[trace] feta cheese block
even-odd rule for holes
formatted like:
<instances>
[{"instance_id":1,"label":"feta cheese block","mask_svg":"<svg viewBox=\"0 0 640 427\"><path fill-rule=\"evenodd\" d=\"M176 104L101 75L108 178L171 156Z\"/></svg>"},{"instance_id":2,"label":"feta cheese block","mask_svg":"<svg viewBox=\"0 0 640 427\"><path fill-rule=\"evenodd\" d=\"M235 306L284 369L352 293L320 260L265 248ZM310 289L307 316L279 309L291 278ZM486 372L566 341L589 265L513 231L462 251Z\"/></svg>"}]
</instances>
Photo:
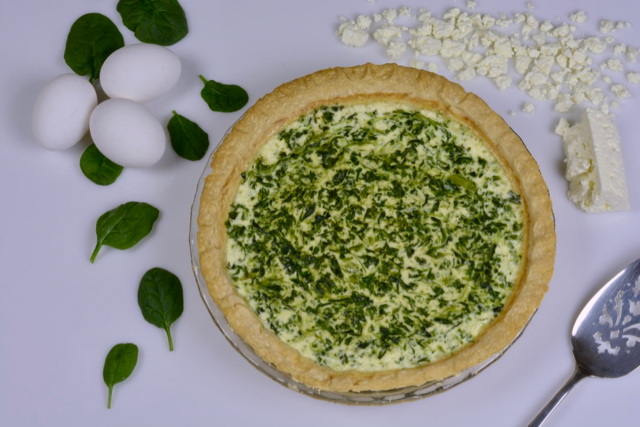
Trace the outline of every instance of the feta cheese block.
<instances>
[{"instance_id":1,"label":"feta cheese block","mask_svg":"<svg viewBox=\"0 0 640 427\"><path fill-rule=\"evenodd\" d=\"M565 176L569 183L568 197L580 208L588 212L625 211L630 209L619 135L617 128L609 116L598 110L592 109L586 109L583 113L581 122L570 127L563 118L555 131L563 137L565 160L567 167Z\"/></svg>"}]
</instances>

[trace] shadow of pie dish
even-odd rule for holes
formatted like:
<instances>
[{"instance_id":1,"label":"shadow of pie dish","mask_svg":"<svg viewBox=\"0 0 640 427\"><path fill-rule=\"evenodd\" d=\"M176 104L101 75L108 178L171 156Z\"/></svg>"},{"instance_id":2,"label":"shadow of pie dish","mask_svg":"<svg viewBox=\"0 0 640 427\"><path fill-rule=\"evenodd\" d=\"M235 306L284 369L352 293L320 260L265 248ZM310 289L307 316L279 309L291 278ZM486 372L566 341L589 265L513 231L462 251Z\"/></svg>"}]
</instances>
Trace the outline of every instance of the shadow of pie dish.
<instances>
[{"instance_id":1,"label":"shadow of pie dish","mask_svg":"<svg viewBox=\"0 0 640 427\"><path fill-rule=\"evenodd\" d=\"M255 366L280 383L312 396L351 404L383 404L427 396L465 381L500 356L518 337L541 302L553 272L556 239L549 193L535 162L517 135L481 99L439 75L399 65L368 65L323 70L284 84L257 102L227 133L202 177L192 212L191 244L194 272L206 305L225 336Z\"/></svg>"}]
</instances>

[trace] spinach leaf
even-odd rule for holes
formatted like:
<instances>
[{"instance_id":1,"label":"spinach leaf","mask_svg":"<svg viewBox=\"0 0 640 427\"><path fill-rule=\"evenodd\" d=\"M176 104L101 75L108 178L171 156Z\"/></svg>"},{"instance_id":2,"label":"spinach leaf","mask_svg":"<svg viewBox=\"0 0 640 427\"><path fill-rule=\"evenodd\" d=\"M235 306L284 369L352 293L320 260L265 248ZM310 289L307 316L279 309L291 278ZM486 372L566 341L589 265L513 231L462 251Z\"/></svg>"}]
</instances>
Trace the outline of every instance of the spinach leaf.
<instances>
[{"instance_id":1,"label":"spinach leaf","mask_svg":"<svg viewBox=\"0 0 640 427\"><path fill-rule=\"evenodd\" d=\"M75 21L71 28L67 38L64 56L65 61L74 72L81 76L89 75L89 80L93 83L99 76L101 67L108 56L116 50L124 46L123 37L113 22L107 17L98 13L90 13L82 16Z\"/></svg>"},{"instance_id":2,"label":"spinach leaf","mask_svg":"<svg viewBox=\"0 0 640 427\"><path fill-rule=\"evenodd\" d=\"M186 159L195 161L203 158L207 151L209 146L209 141L208 134L201 129L197 124L178 114L173 110L173 116L168 123L167 128L170 136L171 144L175 152L180 156Z\"/></svg>"},{"instance_id":3,"label":"spinach leaf","mask_svg":"<svg viewBox=\"0 0 640 427\"><path fill-rule=\"evenodd\" d=\"M173 45L185 37L188 32L188 27L185 14L183 9L177 0L120 0L117 6L117 10L121 15L124 25L130 30L134 32L137 39L146 43L151 43L166 46Z\"/></svg>"},{"instance_id":4,"label":"spinach leaf","mask_svg":"<svg viewBox=\"0 0 640 427\"><path fill-rule=\"evenodd\" d=\"M111 408L112 391L114 385L123 381L129 377L133 371L137 363L138 355L138 348L135 344L128 343L124 344L117 344L110 350L106 358L103 370L103 377L105 384L109 387L108 402L107 408Z\"/></svg>"},{"instance_id":5,"label":"spinach leaf","mask_svg":"<svg viewBox=\"0 0 640 427\"><path fill-rule=\"evenodd\" d=\"M171 324L179 318L183 311L183 292L181 283L178 277L168 271L161 268L153 268L145 273L140 283L138 291L138 301L142 314L146 321L156 326L165 330L168 338L170 351L174 351L170 329Z\"/></svg>"},{"instance_id":6,"label":"spinach leaf","mask_svg":"<svg viewBox=\"0 0 640 427\"><path fill-rule=\"evenodd\" d=\"M102 215L98 220L96 225L97 243L95 248L91 257L91 262L93 263L100 249L104 244L122 250L132 247L150 232L159 214L159 210L148 204L140 202L128 202Z\"/></svg>"},{"instance_id":7,"label":"spinach leaf","mask_svg":"<svg viewBox=\"0 0 640 427\"><path fill-rule=\"evenodd\" d=\"M109 185L116 181L123 169L123 167L113 162L104 156L94 144L91 144L83 153L80 160L80 167L84 175L94 183L104 186Z\"/></svg>"},{"instance_id":8,"label":"spinach leaf","mask_svg":"<svg viewBox=\"0 0 640 427\"><path fill-rule=\"evenodd\" d=\"M238 85L227 85L211 80L207 81L201 74L200 79L204 82L205 86L201 91L201 95L212 111L225 112L233 112L237 111L246 105L249 99L246 91Z\"/></svg>"}]
</instances>

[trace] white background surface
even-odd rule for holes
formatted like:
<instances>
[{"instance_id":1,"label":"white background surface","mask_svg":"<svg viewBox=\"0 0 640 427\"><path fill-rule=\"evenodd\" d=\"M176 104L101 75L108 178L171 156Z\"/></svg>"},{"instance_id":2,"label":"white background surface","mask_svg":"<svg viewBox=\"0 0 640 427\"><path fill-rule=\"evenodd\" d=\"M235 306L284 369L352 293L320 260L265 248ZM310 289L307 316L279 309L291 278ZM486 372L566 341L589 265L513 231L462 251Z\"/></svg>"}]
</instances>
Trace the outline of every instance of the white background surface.
<instances>
[{"instance_id":1,"label":"white background surface","mask_svg":"<svg viewBox=\"0 0 640 427\"><path fill-rule=\"evenodd\" d=\"M51 78L70 71L62 59L69 26L83 13L100 12L115 21L127 44L137 42L131 32L123 26L113 1L0 1L0 197L0 426L227 425L381 426L386 425L511 426L526 425L572 373L573 361L569 340L571 325L585 302L617 271L640 256L640 123L638 119L640 87L629 84L620 73L613 79L626 84L635 97L620 102L622 108L615 119L621 134L632 209L631 213L585 214L567 200L561 141L552 131L559 117L548 102L537 102L535 114L522 113L520 107L527 97L514 86L502 94L488 79L478 78L462 85L485 99L520 135L539 164L553 199L558 239L556 268L548 294L524 334L504 356L475 378L444 393L415 402L385 407L348 407L315 400L285 389L251 367L223 338L202 303L191 271L188 241L190 206L205 160L190 162L180 158L169 148L159 164L147 170L126 169L114 185L99 188L83 176L77 164L87 141L65 152L46 152L33 141L30 128L31 108L39 90ZM334 36L340 14L350 18L402 5L427 7L438 15L450 7L466 5L462 0L376 1L225 1L181 0L191 28L187 37L170 48L182 58L183 70L179 83L166 95L146 105L165 124L173 109L199 123L209 134L212 148L242 112L227 114L211 112L200 97L199 75L246 87L252 103L282 83L325 67L388 62L381 47L371 40L363 49L346 48ZM549 426L637 425L639 421L640 371L616 380L587 379L578 385L547 422ZM139 280L148 269L157 265L178 274L184 287L185 313L172 327L175 351L169 353L165 333L144 321L135 299ZM151 235L126 252L104 247L93 265L88 262L95 243L94 223L102 213L130 200L149 202L162 211ZM632 0L594 1L535 0L535 16L556 23L578 9L586 10L588 18L575 35L596 34L599 19L629 20L634 26L612 34L620 41L640 47L640 4ZM135 342L141 350L138 365L131 378L115 387L112 409L106 409L107 389L102 380L103 361L110 347L119 342ZM525 2L478 0L477 12L526 12ZM564 115L573 121L579 115L578 108ZM613 56L609 51L597 58L596 63ZM452 79L451 73L441 64L440 73ZM640 71L640 64L632 64L625 71ZM399 63L408 64L409 52Z\"/></svg>"}]
</instances>

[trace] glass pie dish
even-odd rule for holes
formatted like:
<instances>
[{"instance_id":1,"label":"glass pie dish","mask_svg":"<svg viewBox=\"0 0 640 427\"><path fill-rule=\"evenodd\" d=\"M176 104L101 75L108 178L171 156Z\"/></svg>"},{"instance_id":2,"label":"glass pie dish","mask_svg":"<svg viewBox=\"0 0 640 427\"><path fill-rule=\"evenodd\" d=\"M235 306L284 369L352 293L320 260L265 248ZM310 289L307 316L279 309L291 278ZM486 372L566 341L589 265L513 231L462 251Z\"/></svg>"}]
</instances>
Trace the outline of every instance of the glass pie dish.
<instances>
[{"instance_id":1,"label":"glass pie dish","mask_svg":"<svg viewBox=\"0 0 640 427\"><path fill-rule=\"evenodd\" d=\"M189 239L192 267L200 295L214 322L231 345L254 367L281 385L303 394L314 398L349 405L384 405L421 399L447 390L475 376L499 358L517 339L525 329L526 324L510 343L500 351L479 363L455 375L436 381L432 381L419 385L381 391L341 392L329 391L312 388L294 379L288 374L279 370L273 365L262 359L231 327L223 313L214 301L209 292L206 280L203 276L200 263L197 238L199 229L198 222L198 217L200 210L200 201L204 186L205 178L212 172L211 165L215 153L215 149L209 158L198 183L194 200L191 210L190 229ZM222 141L230 133L231 128L224 134Z\"/></svg>"}]
</instances>

